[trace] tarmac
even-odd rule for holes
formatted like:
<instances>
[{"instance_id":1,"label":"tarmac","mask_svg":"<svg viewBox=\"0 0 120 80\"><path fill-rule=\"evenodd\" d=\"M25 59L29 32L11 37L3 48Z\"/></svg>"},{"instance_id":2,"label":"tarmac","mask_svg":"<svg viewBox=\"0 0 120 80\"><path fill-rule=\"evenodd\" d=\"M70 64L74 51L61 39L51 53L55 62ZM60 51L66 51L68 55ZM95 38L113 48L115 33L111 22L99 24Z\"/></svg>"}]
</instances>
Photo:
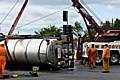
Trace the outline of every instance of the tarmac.
<instances>
[{"instance_id":1,"label":"tarmac","mask_svg":"<svg viewBox=\"0 0 120 80\"><path fill-rule=\"evenodd\" d=\"M31 71L20 70L16 70L12 71L6 70L6 74L7 73L10 75L17 74L17 77L16 78L10 77L2 80L119 80L120 78L120 67L119 63L118 65L110 65L110 73L102 73L102 65L97 65L97 68L93 69L89 69L87 65L83 65L78 62L80 61L76 61L75 64L75 65L74 69L64 69L56 71L48 70L40 70L38 73L38 77L36 77L32 76L29 72Z\"/></svg>"}]
</instances>

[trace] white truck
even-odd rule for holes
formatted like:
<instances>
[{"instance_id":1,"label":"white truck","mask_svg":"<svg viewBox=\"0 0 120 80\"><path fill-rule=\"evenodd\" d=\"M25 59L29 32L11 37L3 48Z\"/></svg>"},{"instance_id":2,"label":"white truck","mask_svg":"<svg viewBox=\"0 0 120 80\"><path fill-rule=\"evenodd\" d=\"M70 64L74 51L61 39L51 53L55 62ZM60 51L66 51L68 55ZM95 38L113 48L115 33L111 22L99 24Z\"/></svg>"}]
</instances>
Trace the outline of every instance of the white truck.
<instances>
[{"instance_id":1,"label":"white truck","mask_svg":"<svg viewBox=\"0 0 120 80\"><path fill-rule=\"evenodd\" d=\"M102 64L102 58L101 60L102 54L102 52L105 44L108 44L110 49L110 63L113 64L118 64L119 63L120 53L120 41L116 41L112 42L85 42L83 45L83 46L88 45L90 48L91 44L95 44L95 48L96 47L98 51L98 55L96 63L100 64L101 62Z\"/></svg>"}]
</instances>

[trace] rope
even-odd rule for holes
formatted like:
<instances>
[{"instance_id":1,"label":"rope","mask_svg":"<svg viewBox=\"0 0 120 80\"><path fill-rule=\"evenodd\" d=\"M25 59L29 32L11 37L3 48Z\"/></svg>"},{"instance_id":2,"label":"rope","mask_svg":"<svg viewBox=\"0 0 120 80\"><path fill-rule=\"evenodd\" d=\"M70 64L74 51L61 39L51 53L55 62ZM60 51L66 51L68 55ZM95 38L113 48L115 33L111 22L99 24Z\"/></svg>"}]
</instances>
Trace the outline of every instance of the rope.
<instances>
[{"instance_id":1,"label":"rope","mask_svg":"<svg viewBox=\"0 0 120 80\"><path fill-rule=\"evenodd\" d=\"M8 12L1 21L0 24L1 25L5 20L15 7L19 1L20 0L16 0L15 4L12 6Z\"/></svg>"},{"instance_id":2,"label":"rope","mask_svg":"<svg viewBox=\"0 0 120 80\"><path fill-rule=\"evenodd\" d=\"M61 10L57 11L47 15L34 20L22 25L17 27L16 29L18 29L25 26L29 25L38 21L42 19L46 18L59 12L61 12ZM62 10L70 8L71 6L67 7L62 9Z\"/></svg>"}]
</instances>

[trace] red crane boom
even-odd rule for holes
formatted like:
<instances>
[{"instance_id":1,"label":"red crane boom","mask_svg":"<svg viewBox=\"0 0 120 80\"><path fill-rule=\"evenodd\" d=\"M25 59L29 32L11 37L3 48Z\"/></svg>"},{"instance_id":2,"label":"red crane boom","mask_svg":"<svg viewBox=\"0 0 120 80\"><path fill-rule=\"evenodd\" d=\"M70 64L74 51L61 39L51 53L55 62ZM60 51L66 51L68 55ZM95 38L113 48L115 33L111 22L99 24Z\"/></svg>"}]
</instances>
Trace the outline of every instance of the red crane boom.
<instances>
[{"instance_id":1,"label":"red crane boom","mask_svg":"<svg viewBox=\"0 0 120 80\"><path fill-rule=\"evenodd\" d=\"M87 11L82 5L83 4L80 4L79 0L72 0L73 4L73 6L77 8L79 11L79 12L83 18L88 30L88 33L91 39L94 39L92 35L91 36L92 31L91 33L90 29L95 29L95 30L98 34L102 34L103 32L103 31L99 26L97 23ZM88 24L88 22L89 22L89 23Z\"/></svg>"},{"instance_id":2,"label":"red crane boom","mask_svg":"<svg viewBox=\"0 0 120 80\"><path fill-rule=\"evenodd\" d=\"M20 18L28 2L28 0L25 0L25 1L22 7L15 20L12 25L12 26L9 31L8 34L8 36L12 34Z\"/></svg>"}]
</instances>

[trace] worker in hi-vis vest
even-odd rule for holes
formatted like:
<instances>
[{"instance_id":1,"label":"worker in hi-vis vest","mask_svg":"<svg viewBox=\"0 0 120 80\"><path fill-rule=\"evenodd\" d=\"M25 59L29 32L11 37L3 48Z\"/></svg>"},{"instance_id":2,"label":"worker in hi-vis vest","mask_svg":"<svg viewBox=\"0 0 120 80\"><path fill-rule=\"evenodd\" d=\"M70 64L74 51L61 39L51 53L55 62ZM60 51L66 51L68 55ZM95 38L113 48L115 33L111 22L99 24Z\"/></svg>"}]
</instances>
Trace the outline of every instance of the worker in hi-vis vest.
<instances>
[{"instance_id":1,"label":"worker in hi-vis vest","mask_svg":"<svg viewBox=\"0 0 120 80\"><path fill-rule=\"evenodd\" d=\"M97 47L96 49L94 43L93 45L92 43L91 48L90 47L88 51L89 61L89 67L92 68L96 68L96 59L98 55Z\"/></svg>"},{"instance_id":2,"label":"worker in hi-vis vest","mask_svg":"<svg viewBox=\"0 0 120 80\"><path fill-rule=\"evenodd\" d=\"M0 44L0 72L1 76L4 76L5 75L5 71L6 61L6 53L4 48L4 44Z\"/></svg>"},{"instance_id":3,"label":"worker in hi-vis vest","mask_svg":"<svg viewBox=\"0 0 120 80\"><path fill-rule=\"evenodd\" d=\"M103 71L101 72L105 73L109 73L109 64L110 54L110 50L107 44L105 44L104 47L102 55L103 65Z\"/></svg>"}]
</instances>

